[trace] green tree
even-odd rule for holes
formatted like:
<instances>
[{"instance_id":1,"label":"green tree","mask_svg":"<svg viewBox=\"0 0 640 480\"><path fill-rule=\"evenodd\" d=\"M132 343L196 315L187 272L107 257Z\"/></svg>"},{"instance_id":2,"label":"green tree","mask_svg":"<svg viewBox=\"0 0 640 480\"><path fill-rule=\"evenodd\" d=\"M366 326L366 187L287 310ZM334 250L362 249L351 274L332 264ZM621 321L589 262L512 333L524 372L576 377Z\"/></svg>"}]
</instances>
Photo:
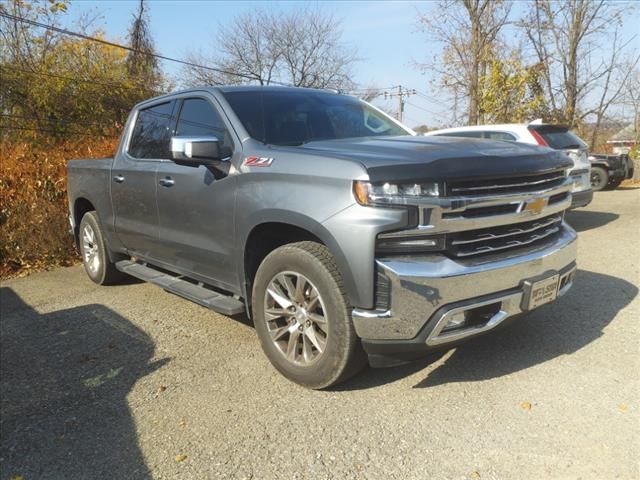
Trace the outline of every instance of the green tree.
<instances>
[{"instance_id":1,"label":"green tree","mask_svg":"<svg viewBox=\"0 0 640 480\"><path fill-rule=\"evenodd\" d=\"M117 135L133 104L156 92L163 79L156 73L152 81L131 76L127 50L86 39L81 39L40 28L10 18L0 17L3 40L0 52L0 90L2 135L15 140L44 136L55 138L65 138L71 135ZM1 8L8 14L51 25L59 25L68 8L68 2L13 0ZM95 31L90 35L104 40L103 32Z\"/></svg>"},{"instance_id":2,"label":"green tree","mask_svg":"<svg viewBox=\"0 0 640 480\"><path fill-rule=\"evenodd\" d=\"M506 123L521 122L545 116L546 112L545 108L544 93L541 83L540 65L524 66L519 58L514 53L510 58L504 59L494 58L488 62L487 74L480 79L482 92L479 102L479 107L487 123Z\"/></svg>"}]
</instances>

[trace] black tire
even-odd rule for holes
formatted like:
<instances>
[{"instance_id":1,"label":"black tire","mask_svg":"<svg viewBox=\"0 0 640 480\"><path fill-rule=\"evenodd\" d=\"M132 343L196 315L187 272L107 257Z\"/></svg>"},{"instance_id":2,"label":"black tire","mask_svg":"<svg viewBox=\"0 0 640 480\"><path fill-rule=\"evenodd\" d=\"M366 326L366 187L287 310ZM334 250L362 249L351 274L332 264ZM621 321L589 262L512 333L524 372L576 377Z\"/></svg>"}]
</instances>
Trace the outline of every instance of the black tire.
<instances>
[{"instance_id":1,"label":"black tire","mask_svg":"<svg viewBox=\"0 0 640 480\"><path fill-rule=\"evenodd\" d=\"M115 264L111 261L98 220L95 210L87 213L81 219L79 230L79 248L85 270L90 279L94 282L100 285L108 285L116 283L122 280L126 275L115 268Z\"/></svg>"},{"instance_id":2,"label":"black tire","mask_svg":"<svg viewBox=\"0 0 640 480\"><path fill-rule=\"evenodd\" d=\"M607 190L613 190L619 187L623 180L612 180L614 181L610 181L607 186Z\"/></svg>"},{"instance_id":3,"label":"black tire","mask_svg":"<svg viewBox=\"0 0 640 480\"><path fill-rule=\"evenodd\" d=\"M266 355L277 370L295 383L314 389L322 389L338 384L359 372L368 362L354 329L343 281L333 257L325 246L314 242L306 241L283 246L270 253L260 265L253 282L252 308L255 327ZM297 317L298 313L287 316L269 315L269 321L264 307L270 302L274 303L272 311L278 309L289 312L286 307L275 303L275 297L267 293L268 287L283 275L290 276L289 285L297 287L301 277L303 288L308 287L300 303L290 297L284 300L296 303L291 308L304 313L302 321ZM307 346L311 344L307 334L307 328L313 330L312 336L325 336L322 350L315 350L316 357L309 362L304 355ZM304 318L312 309L325 322L322 329ZM283 339L279 341L271 338L277 327L284 330ZM292 359L288 358L294 332L295 352ZM318 299L314 303L310 300L316 292ZM316 304L309 310L304 309L311 304ZM282 351L284 342L287 347L287 352ZM303 364L296 363L296 355ZM275 326L276 322L282 322L279 327ZM288 291L284 286L282 292ZM294 285L291 281L297 278Z\"/></svg>"},{"instance_id":4,"label":"black tire","mask_svg":"<svg viewBox=\"0 0 640 480\"><path fill-rule=\"evenodd\" d=\"M595 166L591 166L591 185L593 191L600 191L604 189L607 185L609 181L609 177L608 173L605 169Z\"/></svg>"}]
</instances>

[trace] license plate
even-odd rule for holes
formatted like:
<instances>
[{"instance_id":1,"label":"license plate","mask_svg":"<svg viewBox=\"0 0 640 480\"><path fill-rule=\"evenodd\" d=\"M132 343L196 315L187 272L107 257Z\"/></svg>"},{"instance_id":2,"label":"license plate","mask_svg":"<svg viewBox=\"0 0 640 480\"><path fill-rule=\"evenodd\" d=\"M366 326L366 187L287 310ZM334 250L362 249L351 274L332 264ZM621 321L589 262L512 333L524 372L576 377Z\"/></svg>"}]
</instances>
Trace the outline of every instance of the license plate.
<instances>
[{"instance_id":1,"label":"license plate","mask_svg":"<svg viewBox=\"0 0 640 480\"><path fill-rule=\"evenodd\" d=\"M556 299L557 295L559 278L559 274L554 275L538 281L532 282L525 282L527 287L525 290L525 301L523 307L527 310L531 310L539 307ZM526 294L528 291L528 297Z\"/></svg>"}]
</instances>

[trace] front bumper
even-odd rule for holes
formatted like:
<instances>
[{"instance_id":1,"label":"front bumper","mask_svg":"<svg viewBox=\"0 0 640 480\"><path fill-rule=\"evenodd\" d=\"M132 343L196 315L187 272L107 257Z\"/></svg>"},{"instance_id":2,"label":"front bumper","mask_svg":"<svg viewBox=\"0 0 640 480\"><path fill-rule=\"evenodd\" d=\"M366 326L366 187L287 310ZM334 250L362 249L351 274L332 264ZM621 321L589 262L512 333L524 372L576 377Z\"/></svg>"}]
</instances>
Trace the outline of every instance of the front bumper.
<instances>
[{"instance_id":1,"label":"front bumper","mask_svg":"<svg viewBox=\"0 0 640 480\"><path fill-rule=\"evenodd\" d=\"M571 227L564 223L560 235L543 246L532 248L512 257L496 254L491 258L473 262L454 260L442 255L427 255L419 257L398 257L377 259L378 270L390 280L390 308L386 311L354 309L353 319L356 332L362 340L364 348L371 355L391 355L395 353L422 351L441 346L448 346L458 341L491 330L508 319L524 312L522 307L526 286L525 281L555 274L560 274L560 296L570 289L573 278L577 248L577 235ZM484 324L445 333L441 331L450 317L460 311L500 303L499 311Z\"/></svg>"},{"instance_id":2,"label":"front bumper","mask_svg":"<svg viewBox=\"0 0 640 480\"><path fill-rule=\"evenodd\" d=\"M593 198L593 190L589 189L584 191L576 192L572 192L572 196L571 209L579 208L586 206L592 202Z\"/></svg>"}]
</instances>

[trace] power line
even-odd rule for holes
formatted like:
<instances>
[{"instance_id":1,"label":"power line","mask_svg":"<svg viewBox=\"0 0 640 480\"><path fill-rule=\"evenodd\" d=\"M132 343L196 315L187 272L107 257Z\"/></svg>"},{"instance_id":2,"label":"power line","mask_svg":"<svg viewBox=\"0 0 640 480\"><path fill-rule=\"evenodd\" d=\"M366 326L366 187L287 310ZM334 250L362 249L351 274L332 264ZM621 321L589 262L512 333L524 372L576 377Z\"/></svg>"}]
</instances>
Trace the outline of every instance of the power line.
<instances>
[{"instance_id":1,"label":"power line","mask_svg":"<svg viewBox=\"0 0 640 480\"><path fill-rule=\"evenodd\" d=\"M40 72L15 68L8 68L0 65L0 70L4 70L9 73L19 72L25 74L49 77L61 79L74 82L91 84L115 88L125 88L129 89L140 88L133 85L126 85L123 83L114 83L97 81L71 77L45 72ZM153 93L162 94L165 92L153 89L148 89Z\"/></svg>"},{"instance_id":2,"label":"power line","mask_svg":"<svg viewBox=\"0 0 640 480\"><path fill-rule=\"evenodd\" d=\"M413 103L407 101L406 103L411 106L418 109L423 111L431 115L438 115L438 114L434 112L417 105Z\"/></svg>"},{"instance_id":3,"label":"power line","mask_svg":"<svg viewBox=\"0 0 640 480\"><path fill-rule=\"evenodd\" d=\"M210 71L227 75L234 76L251 80L259 80L254 77L213 67L206 66L183 60L170 57L155 53L142 51L131 47L119 44L66 29L43 23L33 20L9 14L4 12L0 12L0 16L15 21L56 32L62 34L76 37L113 47L120 48L134 53L151 56L156 58ZM283 86L292 86L289 84L273 81L268 82Z\"/></svg>"},{"instance_id":4,"label":"power line","mask_svg":"<svg viewBox=\"0 0 640 480\"><path fill-rule=\"evenodd\" d=\"M409 98L408 97L416 93L415 89L403 89L402 85L397 86L398 91L392 93L385 91L384 96L385 99L389 98L398 97L398 110L397 117L400 122L403 122L403 117L405 101L405 97Z\"/></svg>"}]
</instances>

